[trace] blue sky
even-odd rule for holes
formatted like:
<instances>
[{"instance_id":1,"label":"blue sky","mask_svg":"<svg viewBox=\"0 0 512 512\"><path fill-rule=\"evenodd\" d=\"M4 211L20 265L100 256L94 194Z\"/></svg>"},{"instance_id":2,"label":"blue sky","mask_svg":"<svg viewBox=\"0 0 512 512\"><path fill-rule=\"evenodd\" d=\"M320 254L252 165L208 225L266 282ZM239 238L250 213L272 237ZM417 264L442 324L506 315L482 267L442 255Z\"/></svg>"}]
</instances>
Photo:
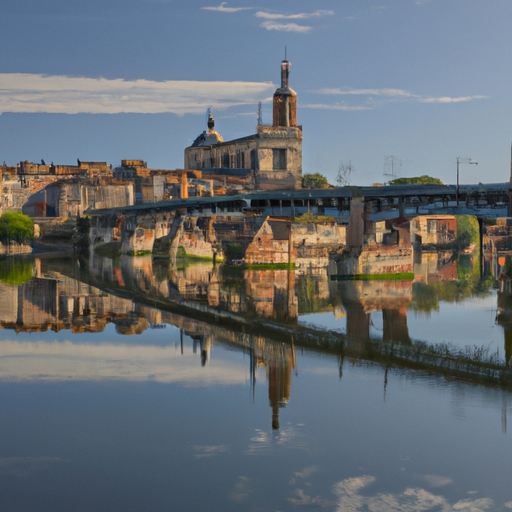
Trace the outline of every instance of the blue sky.
<instances>
[{"instance_id":1,"label":"blue sky","mask_svg":"<svg viewBox=\"0 0 512 512\"><path fill-rule=\"evenodd\" d=\"M291 68L290 85L298 93L298 123L303 125L303 172L321 172L334 182L340 163L353 163L352 184L363 185L386 181L391 159L399 176L433 175L448 184L456 181L456 157L473 157L480 165L460 165L460 183L501 182L509 180L512 133L512 104L510 52L512 45L512 0L293 0L213 2L202 0L1 0L0 65L0 161L12 165L24 160L74 164L77 159L106 161L116 166L123 159L144 159L151 168L182 168L184 150L206 126L206 109L211 106L219 133L227 140L255 133L258 101L263 101L263 123L271 123L271 97L280 79L280 65L286 45Z\"/></svg>"}]
</instances>

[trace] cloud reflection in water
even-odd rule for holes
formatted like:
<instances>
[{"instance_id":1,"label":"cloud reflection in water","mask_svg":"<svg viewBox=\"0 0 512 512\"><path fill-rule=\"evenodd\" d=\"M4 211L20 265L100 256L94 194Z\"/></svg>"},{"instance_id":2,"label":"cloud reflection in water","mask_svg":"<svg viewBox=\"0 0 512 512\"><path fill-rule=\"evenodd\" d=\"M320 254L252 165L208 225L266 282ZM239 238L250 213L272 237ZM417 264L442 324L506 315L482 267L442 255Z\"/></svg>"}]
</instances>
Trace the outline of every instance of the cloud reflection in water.
<instances>
[{"instance_id":1,"label":"cloud reflection in water","mask_svg":"<svg viewBox=\"0 0 512 512\"><path fill-rule=\"evenodd\" d=\"M245 384L247 375L243 368L233 366L227 361L221 360L202 368L199 355L188 352L182 355L174 346L159 346L112 344L93 345L89 344L75 344L69 341L59 342L40 342L30 343L7 340L0 342L0 381L56 381L81 380L90 381L111 380L173 382L179 382L186 385L195 386L210 384Z\"/></svg>"},{"instance_id":2,"label":"cloud reflection in water","mask_svg":"<svg viewBox=\"0 0 512 512\"><path fill-rule=\"evenodd\" d=\"M434 494L424 489L418 488L407 488L400 494L384 493L379 493L373 496L364 495L360 492L375 482L377 478L367 475L358 477L346 479L335 484L333 490L338 498L337 512L357 512L361 511L384 512L392 511L409 512L454 512L458 511L471 512L483 512L491 510L499 510L490 498L463 499L451 505L444 496Z\"/></svg>"}]
</instances>

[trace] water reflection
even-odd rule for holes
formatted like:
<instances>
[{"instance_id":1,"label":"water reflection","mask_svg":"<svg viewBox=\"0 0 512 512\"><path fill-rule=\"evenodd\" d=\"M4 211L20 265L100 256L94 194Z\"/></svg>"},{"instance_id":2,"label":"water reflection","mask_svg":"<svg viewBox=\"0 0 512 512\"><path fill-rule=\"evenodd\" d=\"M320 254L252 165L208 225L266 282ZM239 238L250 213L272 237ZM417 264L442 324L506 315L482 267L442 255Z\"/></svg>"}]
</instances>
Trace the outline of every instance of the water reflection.
<instances>
[{"instance_id":1,"label":"water reflection","mask_svg":"<svg viewBox=\"0 0 512 512\"><path fill-rule=\"evenodd\" d=\"M469 258L457 260L446 251L416 259L416 281L338 281L330 279L326 268L308 271L232 269L203 262L175 267L167 260L150 257L95 258L87 265L80 261L47 259L23 260L32 270L15 271L27 279L17 285L7 278L0 282L0 327L20 333L69 330L73 333L101 333L111 325L119 335L140 335L149 330L158 331L170 325L177 330L158 346L145 346L143 350L133 343L89 345L68 341L50 344L35 344L28 349L23 343L9 340L0 347L6 357L0 368L0 377L6 379L87 379L116 378L132 380L149 379L166 382L202 380L204 376L198 368L208 365L214 344L229 346L249 355L248 375L254 389L258 369L265 368L273 429L279 429L279 412L290 400L292 373L296 368L295 343L338 355L340 379L346 358L370 358L385 363L384 387L389 364L403 365L420 345L410 334L408 312L427 314L439 310L439 302L461 302L469 297L489 294L490 281L479 280L478 265ZM510 296L503 289L498 296L498 321L504 332L504 361L510 361L512 348ZM493 362L492 374L499 358L482 349L466 347L461 364ZM325 336L324 326L302 320L328 311L336 322L342 318L345 328ZM242 382L242 374L235 375L226 368L218 367L208 373L208 378L220 382ZM375 340L402 347L394 356L386 349L375 350ZM176 364L176 355L191 357L192 365ZM435 347L438 355L446 356L452 347ZM30 363L21 363L22 355L31 353ZM432 364L416 356L415 364ZM461 352L450 355L452 359L461 357Z\"/></svg>"},{"instance_id":2,"label":"water reflection","mask_svg":"<svg viewBox=\"0 0 512 512\"><path fill-rule=\"evenodd\" d=\"M273 270L242 270L203 262L175 267L166 259L157 260L150 257L94 258L87 267L78 261L65 260L36 259L33 266L35 277L18 284L6 280L0 281L0 326L22 332L70 329L74 333L101 332L110 324L114 325L117 333L125 335L138 334L170 324L185 330L198 343L203 366L207 362L213 341L217 335L197 325L201 317L250 325L283 325L291 329L301 326L301 336L305 326L331 327L345 335L338 340L355 353L364 354L371 339L410 347L416 338L411 335L408 316L412 313L427 317L440 309L440 303L461 303L475 297L489 297L493 280L480 280L478 260L468 258L456 260L451 253L442 252L434 254L425 254L415 263L416 277L414 281L338 281L330 279L326 268L307 271ZM508 340L506 294L503 289L498 296L499 324L504 327L505 361L510 359L510 344ZM324 313L329 313L334 322L323 325L319 318ZM229 335L230 343L239 344L238 335ZM162 311L166 308L176 313L172 318ZM192 316L184 320L183 313ZM291 339L289 329L285 338Z\"/></svg>"},{"instance_id":3,"label":"water reflection","mask_svg":"<svg viewBox=\"0 0 512 512\"><path fill-rule=\"evenodd\" d=\"M511 394L496 387L475 386L444 376L409 370L420 367L417 359L410 366L379 351L376 338L395 350L416 350L417 342L411 328L416 313L424 314L489 293L479 282L438 281L430 269L424 282L332 281L326 272L250 271L231 270L205 263L173 268L166 261L144 258L94 259L91 268L70 260L36 259L20 280L0 283L0 393L5 410L0 426L6 440L0 459L0 505L6 505L8 499L23 500L25 511L38 509L23 490L44 488L53 510L80 509L76 496L80 496L88 510L240 510L295 510L298 506L331 510L507 510L510 446L506 434ZM302 319L326 313L345 328L328 329ZM507 332L508 301L505 288L498 295L501 331ZM199 478L204 492L196 493Z\"/></svg>"}]
</instances>

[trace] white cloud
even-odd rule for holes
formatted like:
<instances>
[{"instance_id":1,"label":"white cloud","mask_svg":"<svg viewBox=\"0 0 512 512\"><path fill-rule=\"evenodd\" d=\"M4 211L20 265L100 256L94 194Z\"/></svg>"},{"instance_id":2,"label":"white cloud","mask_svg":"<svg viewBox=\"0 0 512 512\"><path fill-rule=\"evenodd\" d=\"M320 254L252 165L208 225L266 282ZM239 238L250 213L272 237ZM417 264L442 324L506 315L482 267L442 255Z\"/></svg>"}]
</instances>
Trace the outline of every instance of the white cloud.
<instances>
[{"instance_id":1,"label":"white cloud","mask_svg":"<svg viewBox=\"0 0 512 512\"><path fill-rule=\"evenodd\" d=\"M430 475L432 474L428 475L424 475L423 478L431 487L442 487L448 485L452 483L452 480L449 478L436 475Z\"/></svg>"},{"instance_id":2,"label":"white cloud","mask_svg":"<svg viewBox=\"0 0 512 512\"><path fill-rule=\"evenodd\" d=\"M295 23L281 23L270 21L265 21L259 25L269 31L272 30L288 32L308 33L312 30L312 26L305 26L299 25Z\"/></svg>"},{"instance_id":3,"label":"white cloud","mask_svg":"<svg viewBox=\"0 0 512 512\"><path fill-rule=\"evenodd\" d=\"M301 108L330 110L353 111L370 110L374 107L364 106L356 106L340 105L322 104L316 103L318 104L307 104L301 105Z\"/></svg>"},{"instance_id":4,"label":"white cloud","mask_svg":"<svg viewBox=\"0 0 512 512\"><path fill-rule=\"evenodd\" d=\"M318 10L311 13L301 13L286 15L286 14L263 12L265 11L259 11L254 15L257 17L266 19L270 20L283 19L290 20L305 19L330 15L334 15L334 12L329 10Z\"/></svg>"},{"instance_id":5,"label":"white cloud","mask_svg":"<svg viewBox=\"0 0 512 512\"><path fill-rule=\"evenodd\" d=\"M351 89L329 88L323 88L313 92L321 94L330 95L362 95L385 96L417 97L420 97L407 91L399 89L391 89L387 88L381 89Z\"/></svg>"},{"instance_id":6,"label":"white cloud","mask_svg":"<svg viewBox=\"0 0 512 512\"><path fill-rule=\"evenodd\" d=\"M486 99L488 96L476 95L475 96L455 97L430 97L420 98L420 101L424 103L451 103L468 102L477 99Z\"/></svg>"},{"instance_id":7,"label":"white cloud","mask_svg":"<svg viewBox=\"0 0 512 512\"><path fill-rule=\"evenodd\" d=\"M496 510L494 502L489 498L478 498L473 500L467 499L461 500L451 505L444 496L434 494L420 488L407 488L403 492L395 494L379 493L371 497L366 491L364 495L359 493L377 480L372 476L364 475L364 476L343 480L336 484L333 489L339 500L336 510L340 512L354 512L370 510L374 512L385 512L391 510L398 510L402 512L433 512L437 511L448 512L454 512L463 510L467 512L485 512L489 510Z\"/></svg>"},{"instance_id":8,"label":"white cloud","mask_svg":"<svg viewBox=\"0 0 512 512\"><path fill-rule=\"evenodd\" d=\"M191 113L203 113L208 106L219 110L240 105L253 105L268 98L275 88L274 84L270 82L170 81L157 82L143 79L130 81L119 79L92 78L13 73L15 74L0 74L0 113L7 112L38 113L36 112L73 114L80 113L173 113L180 115Z\"/></svg>"},{"instance_id":9,"label":"white cloud","mask_svg":"<svg viewBox=\"0 0 512 512\"><path fill-rule=\"evenodd\" d=\"M219 6L213 7L215 6L201 7L201 9L205 10L221 12L230 13L232 13L245 10L250 10L254 8L250 7L226 7L227 2L222 2Z\"/></svg>"},{"instance_id":10,"label":"white cloud","mask_svg":"<svg viewBox=\"0 0 512 512\"><path fill-rule=\"evenodd\" d=\"M420 95L401 89L386 88L378 89L351 89L329 88L323 88L312 92L324 95L355 95L368 96L368 100L372 97L386 97L393 101L408 100L412 100L424 103L459 103L488 98L487 96L479 95L456 97L450 97L446 96L438 97Z\"/></svg>"},{"instance_id":11,"label":"white cloud","mask_svg":"<svg viewBox=\"0 0 512 512\"><path fill-rule=\"evenodd\" d=\"M287 32L308 33L312 30L313 27L306 25L300 25L296 23L281 23L275 20L302 20L319 17L332 15L335 13L330 10L319 10L309 13L300 13L290 14L274 13L263 11L258 11L255 15L255 17L266 19L259 26L269 31L272 30Z\"/></svg>"}]
</instances>

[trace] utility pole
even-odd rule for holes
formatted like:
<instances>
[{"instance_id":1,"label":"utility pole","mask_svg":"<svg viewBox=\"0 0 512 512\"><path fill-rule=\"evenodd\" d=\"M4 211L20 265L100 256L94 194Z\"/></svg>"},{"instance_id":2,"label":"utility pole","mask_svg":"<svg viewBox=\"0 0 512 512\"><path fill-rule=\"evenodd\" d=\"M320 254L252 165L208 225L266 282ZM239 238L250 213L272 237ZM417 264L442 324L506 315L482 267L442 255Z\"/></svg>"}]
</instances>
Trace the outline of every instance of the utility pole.
<instances>
[{"instance_id":1,"label":"utility pole","mask_svg":"<svg viewBox=\"0 0 512 512\"><path fill-rule=\"evenodd\" d=\"M471 164L479 165L478 164L478 162L473 160L470 158L465 158L457 157L457 167L456 188L456 204L458 209L459 203L459 167L460 163Z\"/></svg>"},{"instance_id":2,"label":"utility pole","mask_svg":"<svg viewBox=\"0 0 512 512\"><path fill-rule=\"evenodd\" d=\"M402 166L402 160L399 158L392 155L385 158L384 171L384 176L391 177L391 181L396 179Z\"/></svg>"}]
</instances>

